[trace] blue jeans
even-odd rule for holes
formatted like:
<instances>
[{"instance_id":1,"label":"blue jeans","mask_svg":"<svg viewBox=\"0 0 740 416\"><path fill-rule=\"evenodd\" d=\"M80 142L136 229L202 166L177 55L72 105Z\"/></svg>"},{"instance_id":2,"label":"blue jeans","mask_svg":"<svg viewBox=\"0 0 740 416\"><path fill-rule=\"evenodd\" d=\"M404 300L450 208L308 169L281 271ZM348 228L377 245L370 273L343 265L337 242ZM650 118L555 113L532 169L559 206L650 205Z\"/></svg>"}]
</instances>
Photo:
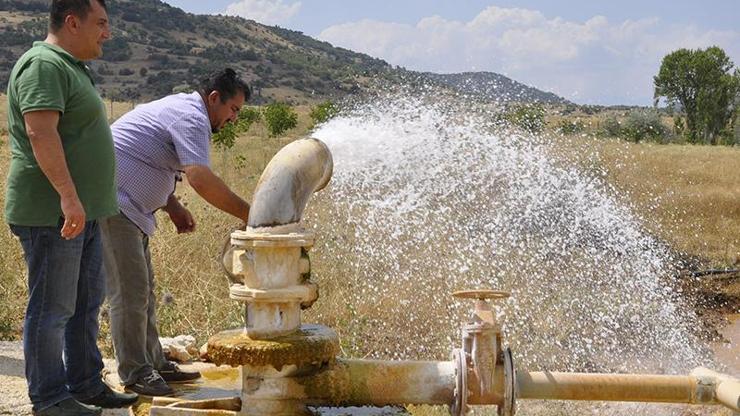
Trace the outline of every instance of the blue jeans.
<instances>
[{"instance_id":1,"label":"blue jeans","mask_svg":"<svg viewBox=\"0 0 740 416\"><path fill-rule=\"evenodd\" d=\"M102 249L100 233L97 221L87 221L83 232L72 240L64 240L60 234L62 222L56 227L43 227L10 225L11 230L20 239L28 269L28 284L29 298L24 321L23 340L25 359L25 372L31 401L35 411L40 411L68 398L87 399L99 394L104 388L101 377L103 366L101 355L96 343L98 332L98 315L105 291L105 282L102 267Z\"/></svg>"}]
</instances>

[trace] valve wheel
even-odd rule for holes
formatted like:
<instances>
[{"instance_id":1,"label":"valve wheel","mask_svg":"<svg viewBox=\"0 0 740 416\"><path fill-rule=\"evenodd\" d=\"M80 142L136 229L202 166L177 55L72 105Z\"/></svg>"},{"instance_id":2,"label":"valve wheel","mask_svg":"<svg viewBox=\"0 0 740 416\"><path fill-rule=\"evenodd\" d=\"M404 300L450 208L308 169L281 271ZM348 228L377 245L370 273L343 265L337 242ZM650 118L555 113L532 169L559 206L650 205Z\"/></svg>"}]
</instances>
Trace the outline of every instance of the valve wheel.
<instances>
[{"instance_id":1,"label":"valve wheel","mask_svg":"<svg viewBox=\"0 0 740 416\"><path fill-rule=\"evenodd\" d=\"M478 290L466 290L453 292L452 296L459 299L475 299L479 300L498 299L503 299L507 298L511 296L510 292L495 290L483 289Z\"/></svg>"}]
</instances>

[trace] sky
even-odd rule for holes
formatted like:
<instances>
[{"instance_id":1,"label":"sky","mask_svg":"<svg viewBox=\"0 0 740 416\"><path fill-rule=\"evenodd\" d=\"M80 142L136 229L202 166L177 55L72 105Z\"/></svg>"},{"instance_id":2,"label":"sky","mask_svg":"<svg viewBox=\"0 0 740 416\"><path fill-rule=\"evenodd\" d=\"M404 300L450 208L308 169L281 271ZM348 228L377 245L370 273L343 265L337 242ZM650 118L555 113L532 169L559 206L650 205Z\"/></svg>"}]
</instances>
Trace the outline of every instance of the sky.
<instances>
[{"instance_id":1,"label":"sky","mask_svg":"<svg viewBox=\"0 0 740 416\"><path fill-rule=\"evenodd\" d=\"M209 0L163 0L170 4L192 13L237 15L269 25L278 25L351 50L364 53L412 70L445 73L487 71L500 73L520 82L554 93L579 104L626 105L651 105L653 98L653 79L665 55L679 48L703 48L714 45L722 47L736 64L740 66L740 0L518 0L496 1L470 0Z\"/></svg>"}]
</instances>

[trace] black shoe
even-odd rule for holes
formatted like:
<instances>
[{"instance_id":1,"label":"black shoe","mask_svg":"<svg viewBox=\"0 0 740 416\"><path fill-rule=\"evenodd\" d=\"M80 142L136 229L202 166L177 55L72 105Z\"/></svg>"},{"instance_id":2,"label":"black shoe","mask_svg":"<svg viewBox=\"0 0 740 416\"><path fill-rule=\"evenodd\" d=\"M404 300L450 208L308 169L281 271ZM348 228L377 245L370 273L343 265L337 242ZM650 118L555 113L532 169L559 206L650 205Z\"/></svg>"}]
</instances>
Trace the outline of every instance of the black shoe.
<instances>
[{"instance_id":1,"label":"black shoe","mask_svg":"<svg viewBox=\"0 0 740 416\"><path fill-rule=\"evenodd\" d=\"M167 383L183 383L195 380L201 377L200 372L194 371L184 371L179 368L178 365L170 361L164 368L157 370L162 377Z\"/></svg>"},{"instance_id":2,"label":"black shoe","mask_svg":"<svg viewBox=\"0 0 740 416\"><path fill-rule=\"evenodd\" d=\"M141 377L131 384L125 386L126 391L132 391L141 395L148 396L170 396L174 394L174 390L167 384L157 371L153 371L149 374Z\"/></svg>"},{"instance_id":3,"label":"black shoe","mask_svg":"<svg viewBox=\"0 0 740 416\"><path fill-rule=\"evenodd\" d=\"M89 405L97 406L103 408L121 408L128 407L135 403L138 399L138 395L136 394L124 393L116 392L106 385L104 385L104 389L101 393L91 398L82 400L78 399L79 402Z\"/></svg>"},{"instance_id":4,"label":"black shoe","mask_svg":"<svg viewBox=\"0 0 740 416\"><path fill-rule=\"evenodd\" d=\"M95 406L90 406L79 402L73 398L69 398L43 410L33 412L33 416L98 416L102 414L102 409Z\"/></svg>"}]
</instances>

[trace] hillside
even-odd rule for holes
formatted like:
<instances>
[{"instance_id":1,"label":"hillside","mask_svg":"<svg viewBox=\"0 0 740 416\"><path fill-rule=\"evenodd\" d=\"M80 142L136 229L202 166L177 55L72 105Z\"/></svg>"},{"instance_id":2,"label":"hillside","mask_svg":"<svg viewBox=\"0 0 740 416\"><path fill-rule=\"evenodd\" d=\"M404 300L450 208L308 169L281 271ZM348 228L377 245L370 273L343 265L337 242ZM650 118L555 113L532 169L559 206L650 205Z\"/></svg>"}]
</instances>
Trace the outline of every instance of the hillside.
<instances>
[{"instance_id":1,"label":"hillside","mask_svg":"<svg viewBox=\"0 0 740 416\"><path fill-rule=\"evenodd\" d=\"M443 74L423 73L426 77L452 88L464 94L474 95L490 101L506 102L510 101L521 102L539 102L549 104L570 104L570 102L550 92L545 92L518 82L500 74L488 72L467 72L455 74Z\"/></svg>"},{"instance_id":2,"label":"hillside","mask_svg":"<svg viewBox=\"0 0 740 416\"><path fill-rule=\"evenodd\" d=\"M331 45L298 32L237 17L217 15L195 15L157 0L117 0L108 4L114 38L105 44L103 58L90 64L102 93L108 98L120 101L142 101L165 95L176 89L196 85L198 80L215 69L230 66L238 70L255 89L256 103L277 100L299 103L307 103L359 92L371 85L371 80L380 78L385 81L413 78L417 81L438 83L487 100L505 97L526 101L565 102L561 98L523 85L497 74L463 74L461 80L449 75L421 74L392 66L382 60ZM9 72L15 61L34 41L45 38L48 7L47 0L0 0L0 89L6 89Z\"/></svg>"}]
</instances>

